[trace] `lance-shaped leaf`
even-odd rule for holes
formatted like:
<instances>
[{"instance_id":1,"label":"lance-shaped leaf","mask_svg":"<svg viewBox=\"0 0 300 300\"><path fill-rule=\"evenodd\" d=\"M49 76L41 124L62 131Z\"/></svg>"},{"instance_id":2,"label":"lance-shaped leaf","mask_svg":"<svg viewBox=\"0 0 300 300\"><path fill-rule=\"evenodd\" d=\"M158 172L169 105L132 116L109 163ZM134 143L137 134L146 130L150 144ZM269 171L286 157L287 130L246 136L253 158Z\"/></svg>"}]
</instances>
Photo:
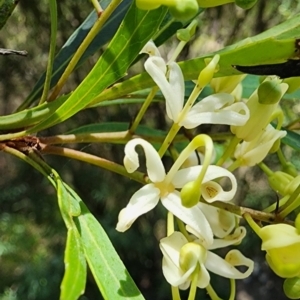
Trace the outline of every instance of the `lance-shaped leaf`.
<instances>
[{"instance_id":1,"label":"lance-shaped leaf","mask_svg":"<svg viewBox=\"0 0 300 300\"><path fill-rule=\"evenodd\" d=\"M244 65L248 66L253 65L277 63L283 62L294 57L297 53L296 44L296 39L300 37L300 13L294 17L264 32L253 37L249 38L210 54L185 61L179 63L184 75L185 80L193 80L198 78L199 73L205 66L205 58L213 57L216 53L220 55L219 67L219 71L215 73L215 77L242 74L231 66L236 65ZM129 79L121 83L117 83L110 88L105 90L88 105L93 106L105 100L112 99L117 99L124 95L154 86L154 82L148 73L144 72Z\"/></svg>"},{"instance_id":2,"label":"lance-shaped leaf","mask_svg":"<svg viewBox=\"0 0 300 300\"><path fill-rule=\"evenodd\" d=\"M83 202L80 203L82 214L74 220L80 233L85 253L86 258L95 280L101 292L104 299L125 300L123 299L133 300L144 299L140 292L133 281L118 255L105 232L99 223L86 207Z\"/></svg>"},{"instance_id":3,"label":"lance-shaped leaf","mask_svg":"<svg viewBox=\"0 0 300 300\"><path fill-rule=\"evenodd\" d=\"M110 85L114 83L125 75L129 67L147 41L150 40L157 30L166 13L166 9L161 8L153 11L142 11L137 9L134 2L120 26L118 31L109 45L92 70L85 79L79 86L70 96L65 103L60 106L53 115L27 132L35 132L54 125L67 119L72 116L85 107L99 94Z\"/></svg>"},{"instance_id":4,"label":"lance-shaped leaf","mask_svg":"<svg viewBox=\"0 0 300 300\"><path fill-rule=\"evenodd\" d=\"M50 87L53 87L58 81L68 64L70 60L94 24L98 17L94 9L85 20L74 32L63 46L55 58L53 66L53 72ZM96 37L91 43L81 58L76 67L78 67L89 57L102 47L113 37L117 30L129 7L131 2L130 0L124 0L117 8L105 24ZM40 78L29 95L19 108L19 112L41 96L43 87L45 80L45 72ZM110 2L109 0L99 1L104 10Z\"/></svg>"},{"instance_id":5,"label":"lance-shaped leaf","mask_svg":"<svg viewBox=\"0 0 300 300\"><path fill-rule=\"evenodd\" d=\"M0 29L4 26L14 9L18 2L17 0L0 0Z\"/></svg>"}]
</instances>

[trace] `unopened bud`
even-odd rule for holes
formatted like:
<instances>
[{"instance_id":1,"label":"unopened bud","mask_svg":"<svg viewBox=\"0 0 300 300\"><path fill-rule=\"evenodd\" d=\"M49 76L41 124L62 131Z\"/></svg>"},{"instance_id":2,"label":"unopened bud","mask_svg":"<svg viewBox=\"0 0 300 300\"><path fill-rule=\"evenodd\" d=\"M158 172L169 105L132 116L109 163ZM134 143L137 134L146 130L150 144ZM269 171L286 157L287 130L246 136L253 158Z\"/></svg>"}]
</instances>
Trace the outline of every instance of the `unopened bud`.
<instances>
[{"instance_id":1,"label":"unopened bud","mask_svg":"<svg viewBox=\"0 0 300 300\"><path fill-rule=\"evenodd\" d=\"M281 87L279 83L277 81L273 80L267 80L269 81L264 81L258 88L258 100L260 104L271 105L277 103L281 99L282 95Z\"/></svg>"},{"instance_id":2,"label":"unopened bud","mask_svg":"<svg viewBox=\"0 0 300 300\"><path fill-rule=\"evenodd\" d=\"M199 201L201 196L201 193L200 188L196 182L197 181L191 181L193 182L189 182L183 186L180 193L181 195L181 199L182 205L188 208L195 206Z\"/></svg>"},{"instance_id":3,"label":"unopened bud","mask_svg":"<svg viewBox=\"0 0 300 300\"><path fill-rule=\"evenodd\" d=\"M285 295L290 299L299 299L300 297L300 278L298 277L294 277L292 278L288 278L284 281L283 288Z\"/></svg>"},{"instance_id":4,"label":"unopened bud","mask_svg":"<svg viewBox=\"0 0 300 300\"><path fill-rule=\"evenodd\" d=\"M244 9L249 9L251 8L256 4L257 0L235 0L235 4L240 7Z\"/></svg>"}]
</instances>

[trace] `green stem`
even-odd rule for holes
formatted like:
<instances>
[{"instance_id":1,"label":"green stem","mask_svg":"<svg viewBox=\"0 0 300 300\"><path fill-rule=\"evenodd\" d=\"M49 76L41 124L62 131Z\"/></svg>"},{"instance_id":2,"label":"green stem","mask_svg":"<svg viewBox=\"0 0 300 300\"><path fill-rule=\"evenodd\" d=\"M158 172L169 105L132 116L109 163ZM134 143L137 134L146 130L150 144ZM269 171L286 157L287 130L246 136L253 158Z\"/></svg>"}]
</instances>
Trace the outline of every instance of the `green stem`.
<instances>
[{"instance_id":1,"label":"green stem","mask_svg":"<svg viewBox=\"0 0 300 300\"><path fill-rule=\"evenodd\" d=\"M65 83L69 76L72 72L76 66L79 60L82 56L95 37L99 32L108 19L123 0L112 0L108 6L97 20L79 47L70 61L64 72L61 76L48 100L48 101L52 101L56 99L58 95Z\"/></svg>"},{"instance_id":2,"label":"green stem","mask_svg":"<svg viewBox=\"0 0 300 300\"><path fill-rule=\"evenodd\" d=\"M260 236L260 232L261 228L252 218L250 214L246 213L245 215L244 213L244 218L247 222L249 225L257 235L258 236Z\"/></svg>"},{"instance_id":3,"label":"green stem","mask_svg":"<svg viewBox=\"0 0 300 300\"><path fill-rule=\"evenodd\" d=\"M181 299L178 287L171 286L172 298L172 300L181 300Z\"/></svg>"},{"instance_id":4,"label":"green stem","mask_svg":"<svg viewBox=\"0 0 300 300\"><path fill-rule=\"evenodd\" d=\"M287 165L287 160L286 162L285 156L284 156L282 151L280 147L277 151L277 155L280 162L283 167Z\"/></svg>"},{"instance_id":5,"label":"green stem","mask_svg":"<svg viewBox=\"0 0 300 300\"><path fill-rule=\"evenodd\" d=\"M262 162L258 164L258 165L266 175L267 176L269 177L273 175L274 172L266 165Z\"/></svg>"},{"instance_id":6,"label":"green stem","mask_svg":"<svg viewBox=\"0 0 300 300\"><path fill-rule=\"evenodd\" d=\"M210 284L206 287L207 292L212 300L223 300L219 297L218 296Z\"/></svg>"},{"instance_id":7,"label":"green stem","mask_svg":"<svg viewBox=\"0 0 300 300\"><path fill-rule=\"evenodd\" d=\"M277 202L274 203L267 207L262 211L269 213L270 213L276 210L277 206ZM283 206L288 200L289 199L289 195L286 195L286 196L280 199L279 202L279 208Z\"/></svg>"},{"instance_id":8,"label":"green stem","mask_svg":"<svg viewBox=\"0 0 300 300\"><path fill-rule=\"evenodd\" d=\"M188 300L195 300L196 296L197 288L198 276L200 271L200 267L198 263L192 275L191 287L190 285L190 287Z\"/></svg>"},{"instance_id":9,"label":"green stem","mask_svg":"<svg viewBox=\"0 0 300 300\"><path fill-rule=\"evenodd\" d=\"M152 88L150 92L142 106L139 112L131 126L129 130L129 131L132 135L136 130L146 111L150 105L152 101L158 90L158 87L156 86Z\"/></svg>"},{"instance_id":10,"label":"green stem","mask_svg":"<svg viewBox=\"0 0 300 300\"><path fill-rule=\"evenodd\" d=\"M185 224L178 218L176 218L176 220L178 227L180 231L185 237L189 242L192 242L193 241L191 237L188 233L186 229Z\"/></svg>"},{"instance_id":11,"label":"green stem","mask_svg":"<svg viewBox=\"0 0 300 300\"><path fill-rule=\"evenodd\" d=\"M164 136L144 135L135 135L131 136L128 131L123 131L121 132L113 132L91 133L73 134L63 135L59 135L47 137L40 137L39 140L42 143L49 145L59 144L82 143L105 143L124 144L133 138L141 137L151 143L162 143L164 139ZM184 142L188 139L183 135L177 135L174 142Z\"/></svg>"},{"instance_id":12,"label":"green stem","mask_svg":"<svg viewBox=\"0 0 300 300\"><path fill-rule=\"evenodd\" d=\"M91 0L92 3L96 11L98 16L100 16L103 11L103 10L99 2L97 1L99 0Z\"/></svg>"},{"instance_id":13,"label":"green stem","mask_svg":"<svg viewBox=\"0 0 300 300\"><path fill-rule=\"evenodd\" d=\"M134 180L141 183L145 184L147 181L147 179L143 173L137 171L131 174L127 172L124 166L118 164L97 156L86 153L72 149L62 147L52 146L45 145L40 143L41 152L45 154L52 154L66 157L86 162L116 173Z\"/></svg>"},{"instance_id":14,"label":"green stem","mask_svg":"<svg viewBox=\"0 0 300 300\"><path fill-rule=\"evenodd\" d=\"M241 160L239 159L236 160L226 169L231 172L232 172L236 169L241 166Z\"/></svg>"},{"instance_id":15,"label":"green stem","mask_svg":"<svg viewBox=\"0 0 300 300\"><path fill-rule=\"evenodd\" d=\"M51 24L51 28L50 45L49 55L48 59L47 68L44 86L42 95L39 104L40 104L44 103L47 99L50 87L52 73L53 65L55 54L56 41L57 27L57 7L56 0L52 0L48 2L50 6Z\"/></svg>"},{"instance_id":16,"label":"green stem","mask_svg":"<svg viewBox=\"0 0 300 300\"><path fill-rule=\"evenodd\" d=\"M174 139L176 135L180 129L181 128L177 123L173 123L173 124L165 139L160 148L158 152L161 158L163 156Z\"/></svg>"},{"instance_id":17,"label":"green stem","mask_svg":"<svg viewBox=\"0 0 300 300\"><path fill-rule=\"evenodd\" d=\"M298 207L300 206L300 195L299 197L300 191L300 184L291 195L287 201L280 210L279 214L277 215L281 218L284 218L294 210Z\"/></svg>"},{"instance_id":18,"label":"green stem","mask_svg":"<svg viewBox=\"0 0 300 300\"><path fill-rule=\"evenodd\" d=\"M90 133L62 135L53 136L47 137L41 137L39 138L40 142L48 145L52 144L57 144L80 143L118 143L123 144L127 142L131 139L129 135L128 136L128 131L123 131L121 132L114 132L94 133Z\"/></svg>"},{"instance_id":19,"label":"green stem","mask_svg":"<svg viewBox=\"0 0 300 300\"><path fill-rule=\"evenodd\" d=\"M242 140L234 136L231 140L229 145L228 146L226 150L222 156L219 160L216 165L219 166L223 165L223 164L233 153L236 147L239 143Z\"/></svg>"},{"instance_id":20,"label":"green stem","mask_svg":"<svg viewBox=\"0 0 300 300\"><path fill-rule=\"evenodd\" d=\"M24 153L0 143L0 150L7 153L19 158L20 159L26 162L32 166L46 177L47 177L50 182L55 186L55 182L51 176L51 172L40 163L42 160L34 151L30 151L28 155L24 154Z\"/></svg>"},{"instance_id":21,"label":"green stem","mask_svg":"<svg viewBox=\"0 0 300 300\"><path fill-rule=\"evenodd\" d=\"M230 291L231 289L229 300L235 300L236 288L236 283L234 279L230 279Z\"/></svg>"}]
</instances>

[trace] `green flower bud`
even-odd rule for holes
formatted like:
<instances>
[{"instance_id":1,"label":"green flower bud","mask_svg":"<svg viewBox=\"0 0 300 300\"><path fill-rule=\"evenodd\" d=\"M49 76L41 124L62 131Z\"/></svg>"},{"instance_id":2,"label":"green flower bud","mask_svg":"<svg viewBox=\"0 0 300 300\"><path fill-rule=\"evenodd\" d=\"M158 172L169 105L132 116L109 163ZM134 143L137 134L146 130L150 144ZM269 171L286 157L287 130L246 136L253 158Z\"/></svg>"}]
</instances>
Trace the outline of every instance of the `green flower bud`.
<instances>
[{"instance_id":1,"label":"green flower bud","mask_svg":"<svg viewBox=\"0 0 300 300\"><path fill-rule=\"evenodd\" d=\"M197 185L196 181L193 181L186 184L185 184L181 191L181 199L182 205L188 208L192 207L198 203L200 199L201 195L200 187Z\"/></svg>"},{"instance_id":2,"label":"green flower bud","mask_svg":"<svg viewBox=\"0 0 300 300\"><path fill-rule=\"evenodd\" d=\"M257 92L258 94L258 102L261 104L269 105L276 104L281 99L282 95L281 87L279 83L280 82L278 82L274 80L267 80L269 81L264 81L259 87Z\"/></svg>"},{"instance_id":3,"label":"green flower bud","mask_svg":"<svg viewBox=\"0 0 300 300\"><path fill-rule=\"evenodd\" d=\"M276 192L284 196L288 194L287 191L287 187L291 182L294 178L294 177L286 173L279 171L278 171L269 176L268 179L269 183L271 188Z\"/></svg>"},{"instance_id":4,"label":"green flower bud","mask_svg":"<svg viewBox=\"0 0 300 300\"><path fill-rule=\"evenodd\" d=\"M235 0L235 4L240 7L244 9L249 9L251 8L256 4L257 0Z\"/></svg>"},{"instance_id":5,"label":"green flower bud","mask_svg":"<svg viewBox=\"0 0 300 300\"><path fill-rule=\"evenodd\" d=\"M180 21L185 21L190 19L194 17L197 13L199 8L196 0L187 0L183 1L177 1L177 4L174 6L170 6L169 9L174 18Z\"/></svg>"},{"instance_id":6,"label":"green flower bud","mask_svg":"<svg viewBox=\"0 0 300 300\"><path fill-rule=\"evenodd\" d=\"M284 281L283 288L285 295L290 299L299 299L300 297L300 278L298 277L294 277L292 278L288 278Z\"/></svg>"},{"instance_id":7,"label":"green flower bud","mask_svg":"<svg viewBox=\"0 0 300 300\"><path fill-rule=\"evenodd\" d=\"M287 163L283 166L282 171L294 177L298 176L298 172L295 166L290 162Z\"/></svg>"},{"instance_id":8,"label":"green flower bud","mask_svg":"<svg viewBox=\"0 0 300 300\"><path fill-rule=\"evenodd\" d=\"M190 32L188 29L184 28L185 29L179 29L176 34L176 35L178 39L178 40L182 41L187 42L189 41L191 37Z\"/></svg>"},{"instance_id":9,"label":"green flower bud","mask_svg":"<svg viewBox=\"0 0 300 300\"><path fill-rule=\"evenodd\" d=\"M234 2L236 0L197 0L199 7L207 8L208 7L214 7L230 3Z\"/></svg>"}]
</instances>

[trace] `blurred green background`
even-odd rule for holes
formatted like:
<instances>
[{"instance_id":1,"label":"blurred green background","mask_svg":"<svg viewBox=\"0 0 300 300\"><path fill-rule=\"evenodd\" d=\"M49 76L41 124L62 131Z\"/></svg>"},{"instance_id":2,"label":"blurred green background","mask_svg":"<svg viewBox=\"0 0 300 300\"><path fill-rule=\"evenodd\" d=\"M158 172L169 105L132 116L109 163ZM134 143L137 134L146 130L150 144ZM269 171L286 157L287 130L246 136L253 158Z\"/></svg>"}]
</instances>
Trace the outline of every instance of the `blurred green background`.
<instances>
[{"instance_id":1,"label":"blurred green background","mask_svg":"<svg viewBox=\"0 0 300 300\"><path fill-rule=\"evenodd\" d=\"M0 152L0 300L26 299L31 300L58 299L60 282L64 273L63 258L66 234L66 230L60 215L54 190L42 176L29 166L13 157ZM58 171L64 180L73 187L105 229L133 278L146 299L166 300L171 298L169 287L165 281L161 269L161 254L157 243L165 234L165 221L166 212L160 205L137 220L129 231L121 234L115 230L118 214L140 185L127 179L96 167L79 162L57 157L46 156L45 160ZM46 67L49 44L49 8L46 0L22 0L0 33L0 47L28 51L28 57L8 56L0 56L0 115L12 113L27 96ZM239 9L232 4L207 10L199 16L200 25L194 40L185 48L179 60L216 50L234 42L261 32L277 24L298 12L300 8L298 1L275 1L259 0L253 9L246 11ZM253 275L243 282L238 282L237 300L262 299L286 299L282 291L282 280L271 273L264 260L264 253L260 251L260 242L250 230L248 236L239 247L245 255L255 259L256 265ZM239 179L239 190L235 200L239 204L259 208L267 206L269 202L277 201L275 193L269 190L264 176L257 167L250 169L242 169L236 172ZM90 109L81 112L68 121L40 134L42 135L60 134L84 124L100 122L119 121L130 122L140 107L134 105L130 107L119 106ZM60 0L58 4L59 18L57 48L58 50L77 27L88 15L93 8L89 1L72 1ZM87 145L72 145L78 149L121 163L123 158L123 145L89 144ZM80 83L100 55L100 50L72 75L65 88L65 92L71 91ZM154 103L147 115L154 128L167 128L163 106ZM91 274L89 272L85 295L81 299L102 299ZM213 283L223 300L228 298L228 280L213 276ZM175 43L176 39L168 41L162 51L165 55ZM136 73L143 68L139 62L133 69ZM276 163L276 158L271 156L268 162L269 166ZM198 299L206 299L205 293L198 292ZM204 126L200 130L209 132L210 127ZM220 255L224 256L228 250L221 250Z\"/></svg>"}]
</instances>

